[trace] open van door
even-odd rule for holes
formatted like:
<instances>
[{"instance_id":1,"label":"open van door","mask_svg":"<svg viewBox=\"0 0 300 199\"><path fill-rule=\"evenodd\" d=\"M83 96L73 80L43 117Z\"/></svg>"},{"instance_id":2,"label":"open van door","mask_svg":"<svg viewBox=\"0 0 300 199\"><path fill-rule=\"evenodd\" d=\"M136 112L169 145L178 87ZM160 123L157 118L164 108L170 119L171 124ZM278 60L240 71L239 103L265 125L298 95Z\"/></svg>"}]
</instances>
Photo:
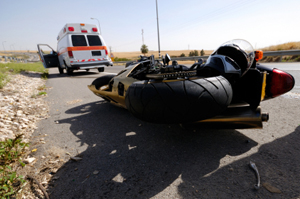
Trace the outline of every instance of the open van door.
<instances>
[{"instance_id":1,"label":"open van door","mask_svg":"<svg viewBox=\"0 0 300 199\"><path fill-rule=\"evenodd\" d=\"M45 44L37 44L38 51L40 58L43 63L43 66L46 68L56 67L60 68L59 65L58 55L49 45Z\"/></svg>"}]
</instances>

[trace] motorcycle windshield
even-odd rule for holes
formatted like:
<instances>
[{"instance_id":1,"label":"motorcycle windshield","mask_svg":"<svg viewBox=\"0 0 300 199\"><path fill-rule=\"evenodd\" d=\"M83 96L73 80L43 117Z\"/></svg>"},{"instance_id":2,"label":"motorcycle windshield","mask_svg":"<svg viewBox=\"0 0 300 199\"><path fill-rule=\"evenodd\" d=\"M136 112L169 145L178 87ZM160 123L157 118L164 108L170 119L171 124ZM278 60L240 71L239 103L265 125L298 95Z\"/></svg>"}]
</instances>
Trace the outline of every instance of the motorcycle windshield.
<instances>
[{"instance_id":1,"label":"motorcycle windshield","mask_svg":"<svg viewBox=\"0 0 300 199\"><path fill-rule=\"evenodd\" d=\"M228 41L224 43L219 47L226 46L233 46L239 48L245 55L247 59L248 63L248 67L250 67L252 64L255 58L255 53L253 47L248 41L241 39L236 39Z\"/></svg>"}]
</instances>

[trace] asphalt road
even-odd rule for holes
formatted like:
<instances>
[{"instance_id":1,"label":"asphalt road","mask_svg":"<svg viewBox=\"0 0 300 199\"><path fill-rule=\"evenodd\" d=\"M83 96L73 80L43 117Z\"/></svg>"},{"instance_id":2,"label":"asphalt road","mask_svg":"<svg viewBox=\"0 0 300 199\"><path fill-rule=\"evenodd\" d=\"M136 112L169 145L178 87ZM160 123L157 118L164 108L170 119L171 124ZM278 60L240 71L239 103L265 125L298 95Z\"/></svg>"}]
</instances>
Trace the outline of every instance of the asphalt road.
<instances>
[{"instance_id":1,"label":"asphalt road","mask_svg":"<svg viewBox=\"0 0 300 199\"><path fill-rule=\"evenodd\" d=\"M300 197L300 148L299 144L300 124L299 114L300 108L300 72L296 65L283 65L277 68L285 68L296 77L296 86L289 94L261 103L262 111L270 113L270 121L264 124L264 129L232 130L218 130L204 129L186 130L177 125L160 125L143 122L135 118L126 110L107 103L92 93L87 87L94 79L107 73L116 73L125 67L117 66L107 68L103 74L96 71L84 72L76 72L71 76L59 74L57 69L50 69L50 75L46 86L49 87L47 100L50 107L50 118L40 121L34 135L34 139L39 139L41 135L48 134L45 138L46 144L40 144L35 155L42 162L41 156L47 156L51 154L57 154L66 161L63 167L52 178L60 177L54 181L54 186L49 190L50 198L177 198L293 198ZM255 162L260 172L262 183L268 183L282 192L273 194L265 188L254 190L253 186L256 182L255 173L249 167L250 159ZM68 154L75 155L79 154L82 160L77 162L70 160ZM37 162L35 166L38 170L42 163Z\"/></svg>"}]
</instances>

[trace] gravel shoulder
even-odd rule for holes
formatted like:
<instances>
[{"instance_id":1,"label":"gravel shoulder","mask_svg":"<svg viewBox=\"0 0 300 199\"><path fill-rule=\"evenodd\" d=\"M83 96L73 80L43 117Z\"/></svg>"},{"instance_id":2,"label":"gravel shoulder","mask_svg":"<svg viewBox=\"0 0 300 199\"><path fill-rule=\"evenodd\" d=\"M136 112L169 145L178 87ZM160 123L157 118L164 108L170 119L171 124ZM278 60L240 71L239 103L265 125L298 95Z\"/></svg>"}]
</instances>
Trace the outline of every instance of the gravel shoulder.
<instances>
[{"instance_id":1,"label":"gravel shoulder","mask_svg":"<svg viewBox=\"0 0 300 199\"><path fill-rule=\"evenodd\" d=\"M37 73L27 72L23 72L22 74L12 75L10 76L10 80L4 88L0 90L0 128L1 130L0 139L3 140L6 138L14 138L16 134L24 134L25 139L29 139L32 134L37 127L36 126L37 121L46 118L48 115L48 106L44 100L43 101L44 96L37 94L42 90L44 90L44 86L46 82L46 80L41 79L41 75Z\"/></svg>"}]
</instances>

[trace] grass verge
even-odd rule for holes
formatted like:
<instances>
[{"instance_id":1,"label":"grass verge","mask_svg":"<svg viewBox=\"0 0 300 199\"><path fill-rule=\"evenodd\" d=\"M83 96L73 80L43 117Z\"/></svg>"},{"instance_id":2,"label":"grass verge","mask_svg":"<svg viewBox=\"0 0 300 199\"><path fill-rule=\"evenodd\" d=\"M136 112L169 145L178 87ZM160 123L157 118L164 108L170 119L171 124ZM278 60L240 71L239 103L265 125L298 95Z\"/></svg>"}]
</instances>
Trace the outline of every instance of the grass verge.
<instances>
[{"instance_id":1,"label":"grass verge","mask_svg":"<svg viewBox=\"0 0 300 199\"><path fill-rule=\"evenodd\" d=\"M8 81L9 83L9 78L8 74L17 74L22 72L29 71L40 73L41 73L41 77L44 79L47 79L48 75L48 70L43 67L42 63L38 62L40 63L0 63L0 89L1 89L5 86Z\"/></svg>"}]
</instances>

